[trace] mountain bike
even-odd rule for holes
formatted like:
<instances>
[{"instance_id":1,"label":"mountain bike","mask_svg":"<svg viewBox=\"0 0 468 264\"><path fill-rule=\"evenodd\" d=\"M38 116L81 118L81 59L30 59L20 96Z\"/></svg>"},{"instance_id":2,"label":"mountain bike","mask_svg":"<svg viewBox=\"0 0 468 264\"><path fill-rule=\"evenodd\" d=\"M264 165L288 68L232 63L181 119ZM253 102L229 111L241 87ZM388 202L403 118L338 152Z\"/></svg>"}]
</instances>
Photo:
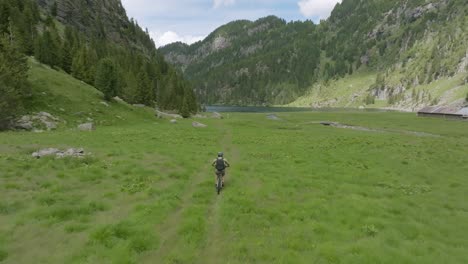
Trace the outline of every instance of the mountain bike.
<instances>
[{"instance_id":1,"label":"mountain bike","mask_svg":"<svg viewBox=\"0 0 468 264\"><path fill-rule=\"evenodd\" d=\"M216 186L217 194L219 195L221 191L221 190L223 187L222 180L223 172L221 171L217 171L216 173L217 177L217 181Z\"/></svg>"}]
</instances>

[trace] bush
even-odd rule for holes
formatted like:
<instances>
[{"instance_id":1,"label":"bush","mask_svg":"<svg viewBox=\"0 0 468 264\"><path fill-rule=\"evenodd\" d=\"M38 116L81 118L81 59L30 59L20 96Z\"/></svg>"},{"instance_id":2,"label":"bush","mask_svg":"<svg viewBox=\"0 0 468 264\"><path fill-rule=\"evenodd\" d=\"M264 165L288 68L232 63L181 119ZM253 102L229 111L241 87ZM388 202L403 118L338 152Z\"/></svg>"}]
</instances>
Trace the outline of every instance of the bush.
<instances>
[{"instance_id":1,"label":"bush","mask_svg":"<svg viewBox=\"0 0 468 264\"><path fill-rule=\"evenodd\" d=\"M368 94L365 99L364 102L366 105L370 105L375 104L375 96L371 94Z\"/></svg>"}]
</instances>

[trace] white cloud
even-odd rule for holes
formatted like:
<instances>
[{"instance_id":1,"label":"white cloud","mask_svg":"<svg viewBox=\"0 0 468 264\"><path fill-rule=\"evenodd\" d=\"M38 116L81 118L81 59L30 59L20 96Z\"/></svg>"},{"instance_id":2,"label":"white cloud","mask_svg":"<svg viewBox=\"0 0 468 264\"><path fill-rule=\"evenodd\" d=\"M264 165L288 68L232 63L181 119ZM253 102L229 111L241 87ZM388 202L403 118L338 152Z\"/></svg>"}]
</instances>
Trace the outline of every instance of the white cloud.
<instances>
[{"instance_id":1,"label":"white cloud","mask_svg":"<svg viewBox=\"0 0 468 264\"><path fill-rule=\"evenodd\" d=\"M331 12L337 3L341 3L341 0L300 0L298 3L300 10L301 13L306 17L310 18L317 17L320 19L325 19L329 17L331 13Z\"/></svg>"},{"instance_id":2,"label":"white cloud","mask_svg":"<svg viewBox=\"0 0 468 264\"><path fill-rule=\"evenodd\" d=\"M189 44L192 44L196 42L204 39L204 36L199 36L187 35L181 36L175 32L171 31L166 31L168 32L161 33L155 32L151 32L150 34L153 39L154 40L157 47L165 46L165 45L176 42L181 42Z\"/></svg>"},{"instance_id":3,"label":"white cloud","mask_svg":"<svg viewBox=\"0 0 468 264\"><path fill-rule=\"evenodd\" d=\"M213 0L213 6L214 8L218 8L223 6L227 6L235 4L235 0Z\"/></svg>"}]
</instances>

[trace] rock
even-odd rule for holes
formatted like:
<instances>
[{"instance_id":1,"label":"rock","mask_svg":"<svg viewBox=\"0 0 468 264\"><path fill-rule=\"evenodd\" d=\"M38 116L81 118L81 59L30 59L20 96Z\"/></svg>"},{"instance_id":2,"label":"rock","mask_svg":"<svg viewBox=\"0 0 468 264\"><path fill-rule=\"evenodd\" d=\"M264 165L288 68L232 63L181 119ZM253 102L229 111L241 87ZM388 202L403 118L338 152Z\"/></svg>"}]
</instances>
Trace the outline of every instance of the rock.
<instances>
[{"instance_id":1,"label":"rock","mask_svg":"<svg viewBox=\"0 0 468 264\"><path fill-rule=\"evenodd\" d=\"M42 121L43 123L46 127L48 131L57 129L57 124L55 122L43 121Z\"/></svg>"},{"instance_id":2,"label":"rock","mask_svg":"<svg viewBox=\"0 0 468 264\"><path fill-rule=\"evenodd\" d=\"M34 129L33 123L30 116L23 116L22 118L13 123L12 127L15 129L30 131Z\"/></svg>"},{"instance_id":3,"label":"rock","mask_svg":"<svg viewBox=\"0 0 468 264\"><path fill-rule=\"evenodd\" d=\"M363 106L359 106L360 111L361 110L364 110L366 108Z\"/></svg>"},{"instance_id":4,"label":"rock","mask_svg":"<svg viewBox=\"0 0 468 264\"><path fill-rule=\"evenodd\" d=\"M57 128L59 120L57 117L55 117L49 113L45 112L40 112L34 115L27 115L22 117L18 120L14 122L13 121L12 128L21 130L25 130L29 131L33 130L37 130L45 127L48 131L53 130Z\"/></svg>"},{"instance_id":5,"label":"rock","mask_svg":"<svg viewBox=\"0 0 468 264\"><path fill-rule=\"evenodd\" d=\"M206 118L208 117L200 114L197 114L192 117L197 118Z\"/></svg>"},{"instance_id":6,"label":"rock","mask_svg":"<svg viewBox=\"0 0 468 264\"><path fill-rule=\"evenodd\" d=\"M55 130L57 127L57 122L60 120L49 113L45 112L40 112L35 116L33 118L34 120L38 120L46 127L48 131L53 130Z\"/></svg>"},{"instance_id":7,"label":"rock","mask_svg":"<svg viewBox=\"0 0 468 264\"><path fill-rule=\"evenodd\" d=\"M82 116L86 114L87 113L80 111L82 112L77 112L73 114L76 116Z\"/></svg>"},{"instance_id":8,"label":"rock","mask_svg":"<svg viewBox=\"0 0 468 264\"><path fill-rule=\"evenodd\" d=\"M125 101L119 97L117 96L113 98L114 100L121 103L125 103Z\"/></svg>"},{"instance_id":9,"label":"rock","mask_svg":"<svg viewBox=\"0 0 468 264\"><path fill-rule=\"evenodd\" d=\"M51 120L58 121L60 120L49 113L45 112L40 112L35 116L41 120Z\"/></svg>"},{"instance_id":10,"label":"rock","mask_svg":"<svg viewBox=\"0 0 468 264\"><path fill-rule=\"evenodd\" d=\"M83 157L85 154L84 150L81 148L77 149L71 148L63 152L58 152L56 155L57 158L72 157Z\"/></svg>"},{"instance_id":11,"label":"rock","mask_svg":"<svg viewBox=\"0 0 468 264\"><path fill-rule=\"evenodd\" d=\"M267 119L272 120L281 120L279 117L274 114L269 114L268 116L267 114Z\"/></svg>"},{"instance_id":12,"label":"rock","mask_svg":"<svg viewBox=\"0 0 468 264\"><path fill-rule=\"evenodd\" d=\"M62 112L63 112L67 111L63 108L60 108L58 109Z\"/></svg>"},{"instance_id":13,"label":"rock","mask_svg":"<svg viewBox=\"0 0 468 264\"><path fill-rule=\"evenodd\" d=\"M61 151L58 149L52 148L48 148L46 149L40 150L37 152L35 152L31 155L36 158L42 158L40 157L55 155Z\"/></svg>"},{"instance_id":14,"label":"rock","mask_svg":"<svg viewBox=\"0 0 468 264\"><path fill-rule=\"evenodd\" d=\"M156 114L158 118L164 118L177 119L181 119L184 118L180 115L176 114L172 114L166 113L156 110Z\"/></svg>"},{"instance_id":15,"label":"rock","mask_svg":"<svg viewBox=\"0 0 468 264\"><path fill-rule=\"evenodd\" d=\"M170 119L170 123L175 124L179 123L178 122L176 119L172 119L171 121Z\"/></svg>"},{"instance_id":16,"label":"rock","mask_svg":"<svg viewBox=\"0 0 468 264\"><path fill-rule=\"evenodd\" d=\"M57 158L72 157L77 157L79 158L85 156L85 152L82 148L74 149L76 148L71 148L64 151L54 148L48 148L39 151L32 154L33 157L38 158L49 156L54 156L54 154Z\"/></svg>"},{"instance_id":17,"label":"rock","mask_svg":"<svg viewBox=\"0 0 468 264\"><path fill-rule=\"evenodd\" d=\"M86 123L79 125L78 128L80 131L91 131L95 130L95 127L93 123Z\"/></svg>"},{"instance_id":18,"label":"rock","mask_svg":"<svg viewBox=\"0 0 468 264\"><path fill-rule=\"evenodd\" d=\"M193 127L198 128L203 128L207 127L207 125L197 122L193 122L192 125Z\"/></svg>"},{"instance_id":19,"label":"rock","mask_svg":"<svg viewBox=\"0 0 468 264\"><path fill-rule=\"evenodd\" d=\"M133 104L134 107L142 108L147 107L145 105L141 104Z\"/></svg>"},{"instance_id":20,"label":"rock","mask_svg":"<svg viewBox=\"0 0 468 264\"><path fill-rule=\"evenodd\" d=\"M212 114L212 118L219 119L223 119L223 117L220 113L216 112L213 112Z\"/></svg>"},{"instance_id":21,"label":"rock","mask_svg":"<svg viewBox=\"0 0 468 264\"><path fill-rule=\"evenodd\" d=\"M111 107L110 106L107 102L102 101L99 103L107 107Z\"/></svg>"}]
</instances>

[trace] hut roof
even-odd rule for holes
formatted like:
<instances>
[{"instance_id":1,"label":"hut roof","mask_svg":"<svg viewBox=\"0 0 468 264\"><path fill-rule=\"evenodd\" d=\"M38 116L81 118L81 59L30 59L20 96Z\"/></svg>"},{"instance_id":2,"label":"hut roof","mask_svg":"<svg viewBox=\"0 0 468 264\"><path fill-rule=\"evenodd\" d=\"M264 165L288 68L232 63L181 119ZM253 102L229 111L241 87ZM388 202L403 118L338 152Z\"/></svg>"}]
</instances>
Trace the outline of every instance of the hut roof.
<instances>
[{"instance_id":1,"label":"hut roof","mask_svg":"<svg viewBox=\"0 0 468 264\"><path fill-rule=\"evenodd\" d=\"M465 107L461 109L455 114L460 114L464 116L468 116L468 107Z\"/></svg>"},{"instance_id":2,"label":"hut roof","mask_svg":"<svg viewBox=\"0 0 468 264\"><path fill-rule=\"evenodd\" d=\"M460 107L446 106L428 106L430 107L426 107L418 111L418 113L440 114L457 115L462 115L464 114L459 112L461 111L466 111L466 115L468 115L468 108L464 108L460 109Z\"/></svg>"}]
</instances>

